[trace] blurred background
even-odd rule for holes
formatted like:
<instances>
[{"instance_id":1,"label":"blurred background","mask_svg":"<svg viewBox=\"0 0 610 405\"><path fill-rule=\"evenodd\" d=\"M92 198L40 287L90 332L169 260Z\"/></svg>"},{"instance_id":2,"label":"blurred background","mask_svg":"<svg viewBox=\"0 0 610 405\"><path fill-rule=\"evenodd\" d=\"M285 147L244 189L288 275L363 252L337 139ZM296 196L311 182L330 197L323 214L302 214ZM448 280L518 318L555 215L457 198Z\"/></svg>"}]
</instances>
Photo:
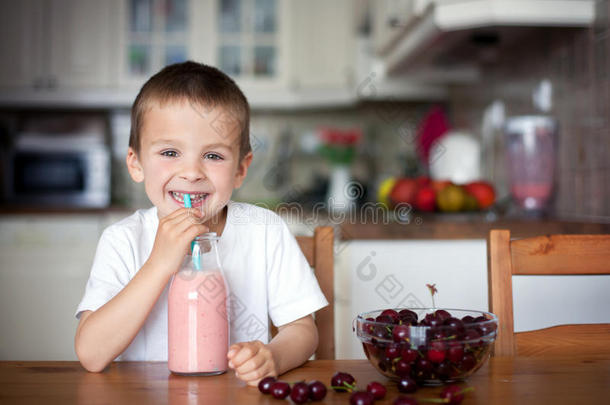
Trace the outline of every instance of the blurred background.
<instances>
[{"instance_id":1,"label":"blurred background","mask_svg":"<svg viewBox=\"0 0 610 405\"><path fill-rule=\"evenodd\" d=\"M71 341L76 323L72 315L83 292L97 241L103 228L137 209L151 206L141 186L130 181L124 164L130 128L130 107L143 82L167 64L189 60L215 65L235 79L252 105L251 140L255 157L244 186L233 197L280 211L283 204L297 203L301 211L289 224L295 233L311 233L315 224L337 224L336 317L347 323L356 312L394 303L419 304L426 299L424 283L439 280L441 304L487 310L485 236L490 227L510 228L517 237L548 232L607 233L610 220L610 33L608 0L200 0L0 0L0 236L3 261L0 277L0 322L3 326L0 358L74 359ZM337 328L339 357L361 356L349 335ZM442 280L467 284L480 291L468 298L446 289L443 302ZM361 210L369 204L381 209L385 224L367 221ZM375 270L377 277L367 285L361 276L362 265ZM351 300L375 288L374 302Z\"/></svg>"}]
</instances>

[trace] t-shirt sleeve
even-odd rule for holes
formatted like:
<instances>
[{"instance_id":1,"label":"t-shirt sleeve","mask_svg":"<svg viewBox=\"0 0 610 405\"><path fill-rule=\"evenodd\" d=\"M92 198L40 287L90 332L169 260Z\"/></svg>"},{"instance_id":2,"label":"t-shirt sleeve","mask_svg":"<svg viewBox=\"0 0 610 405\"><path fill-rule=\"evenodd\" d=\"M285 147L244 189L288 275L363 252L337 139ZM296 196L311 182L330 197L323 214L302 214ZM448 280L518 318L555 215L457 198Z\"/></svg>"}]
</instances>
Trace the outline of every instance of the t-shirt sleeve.
<instances>
[{"instance_id":1,"label":"t-shirt sleeve","mask_svg":"<svg viewBox=\"0 0 610 405\"><path fill-rule=\"evenodd\" d=\"M276 223L267 229L267 262L269 315L274 325L281 326L308 315L328 305L328 303L319 286L316 277L301 250L295 238L290 232L283 220L278 215Z\"/></svg>"},{"instance_id":2,"label":"t-shirt sleeve","mask_svg":"<svg viewBox=\"0 0 610 405\"><path fill-rule=\"evenodd\" d=\"M76 311L75 316L79 319L82 312L88 310L94 311L98 309L115 296L130 280L130 267L133 267L133 250L125 233L117 229L110 227L103 232L98 244L91 271L86 287L84 295Z\"/></svg>"}]
</instances>

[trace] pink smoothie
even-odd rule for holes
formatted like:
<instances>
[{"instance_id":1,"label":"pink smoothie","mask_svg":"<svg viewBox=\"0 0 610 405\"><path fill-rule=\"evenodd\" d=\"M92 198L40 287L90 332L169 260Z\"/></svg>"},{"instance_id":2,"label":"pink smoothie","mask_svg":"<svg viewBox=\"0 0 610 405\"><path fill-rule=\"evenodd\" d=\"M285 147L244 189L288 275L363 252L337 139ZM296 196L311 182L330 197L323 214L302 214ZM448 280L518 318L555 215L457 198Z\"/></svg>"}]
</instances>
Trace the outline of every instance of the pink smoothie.
<instances>
[{"instance_id":1,"label":"pink smoothie","mask_svg":"<svg viewBox=\"0 0 610 405\"><path fill-rule=\"evenodd\" d=\"M229 333L226 306L227 293L222 275L219 271L201 271L185 270L178 273L174 276L169 290L168 299L168 366L171 372L190 374L219 374L227 370L227 357Z\"/></svg>"}]
</instances>

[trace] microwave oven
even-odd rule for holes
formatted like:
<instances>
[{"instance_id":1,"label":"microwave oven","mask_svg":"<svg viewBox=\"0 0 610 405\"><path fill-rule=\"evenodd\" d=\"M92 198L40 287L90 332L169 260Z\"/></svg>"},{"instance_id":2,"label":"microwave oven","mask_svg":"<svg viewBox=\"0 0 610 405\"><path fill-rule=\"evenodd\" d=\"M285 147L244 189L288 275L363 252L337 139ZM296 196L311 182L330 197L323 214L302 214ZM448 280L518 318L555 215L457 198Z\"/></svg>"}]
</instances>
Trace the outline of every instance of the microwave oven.
<instances>
[{"instance_id":1,"label":"microwave oven","mask_svg":"<svg viewBox=\"0 0 610 405\"><path fill-rule=\"evenodd\" d=\"M62 207L102 208L109 206L111 193L110 184L111 171L110 164L110 152L104 142L95 136L52 135L21 134L8 154L6 161L4 185L6 201L11 204Z\"/></svg>"}]
</instances>

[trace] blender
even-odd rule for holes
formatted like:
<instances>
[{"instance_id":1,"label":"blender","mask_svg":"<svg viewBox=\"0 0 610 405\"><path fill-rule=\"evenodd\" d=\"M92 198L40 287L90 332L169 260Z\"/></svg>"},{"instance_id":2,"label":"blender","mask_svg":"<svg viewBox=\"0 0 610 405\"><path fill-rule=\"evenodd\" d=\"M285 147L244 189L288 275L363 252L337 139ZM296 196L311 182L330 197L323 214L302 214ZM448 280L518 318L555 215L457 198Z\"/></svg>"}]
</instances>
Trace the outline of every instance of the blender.
<instances>
[{"instance_id":1,"label":"blender","mask_svg":"<svg viewBox=\"0 0 610 405\"><path fill-rule=\"evenodd\" d=\"M530 115L512 117L506 120L504 131L508 173L509 177L510 190L513 200L521 212L527 215L541 215L547 211L552 196L555 173L558 127L558 123L553 117L540 115Z\"/></svg>"}]
</instances>

